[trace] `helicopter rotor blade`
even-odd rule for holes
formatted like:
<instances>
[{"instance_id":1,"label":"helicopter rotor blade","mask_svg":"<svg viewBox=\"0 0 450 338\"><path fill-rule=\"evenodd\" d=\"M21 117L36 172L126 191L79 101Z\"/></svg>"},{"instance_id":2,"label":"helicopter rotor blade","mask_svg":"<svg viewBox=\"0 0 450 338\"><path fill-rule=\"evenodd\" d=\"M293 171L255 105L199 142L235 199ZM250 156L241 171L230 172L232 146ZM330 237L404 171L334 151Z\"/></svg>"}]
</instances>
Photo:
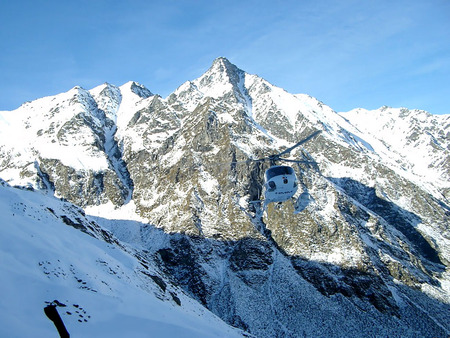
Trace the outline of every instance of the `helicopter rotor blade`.
<instances>
[{"instance_id":1,"label":"helicopter rotor blade","mask_svg":"<svg viewBox=\"0 0 450 338\"><path fill-rule=\"evenodd\" d=\"M278 156L280 156L289 153L294 149L299 146L307 142L316 136L323 131L319 130L315 132L302 140L293 146L285 150L277 155Z\"/></svg>"},{"instance_id":2,"label":"helicopter rotor blade","mask_svg":"<svg viewBox=\"0 0 450 338\"><path fill-rule=\"evenodd\" d=\"M261 162L270 161L274 163L277 161L281 161L297 163L313 164L317 165L317 163L313 161L301 160L292 160L281 158L279 156L289 153L294 149L299 146L307 142L322 132L321 130L318 130L313 133L291 147L278 154L265 157L257 159L250 158L246 160L238 161L232 161L228 162L216 163L216 165L227 165L247 163L254 162Z\"/></svg>"},{"instance_id":3,"label":"helicopter rotor blade","mask_svg":"<svg viewBox=\"0 0 450 338\"><path fill-rule=\"evenodd\" d=\"M280 161L283 161L293 163L304 164L317 165L317 162L313 161L303 160L296 160L286 159L280 158Z\"/></svg>"},{"instance_id":4,"label":"helicopter rotor blade","mask_svg":"<svg viewBox=\"0 0 450 338\"><path fill-rule=\"evenodd\" d=\"M250 158L246 160L236 161L223 162L215 163L215 165L225 165L242 164L247 164L253 162L262 162L268 160L268 158L256 159L254 159Z\"/></svg>"}]
</instances>

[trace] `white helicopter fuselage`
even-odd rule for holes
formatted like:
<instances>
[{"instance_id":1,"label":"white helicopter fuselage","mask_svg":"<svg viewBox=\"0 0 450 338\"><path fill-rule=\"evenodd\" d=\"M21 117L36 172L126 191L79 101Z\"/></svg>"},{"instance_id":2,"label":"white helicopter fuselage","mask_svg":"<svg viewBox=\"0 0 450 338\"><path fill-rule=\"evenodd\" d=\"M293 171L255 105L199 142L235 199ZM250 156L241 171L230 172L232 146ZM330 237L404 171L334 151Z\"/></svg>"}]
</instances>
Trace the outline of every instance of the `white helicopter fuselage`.
<instances>
[{"instance_id":1,"label":"white helicopter fuselage","mask_svg":"<svg viewBox=\"0 0 450 338\"><path fill-rule=\"evenodd\" d=\"M288 200L294 196L297 191L298 187L297 177L296 177L295 172L291 167L287 166L273 166L266 170L265 175L264 193L265 199L265 204L273 202L283 202Z\"/></svg>"}]
</instances>

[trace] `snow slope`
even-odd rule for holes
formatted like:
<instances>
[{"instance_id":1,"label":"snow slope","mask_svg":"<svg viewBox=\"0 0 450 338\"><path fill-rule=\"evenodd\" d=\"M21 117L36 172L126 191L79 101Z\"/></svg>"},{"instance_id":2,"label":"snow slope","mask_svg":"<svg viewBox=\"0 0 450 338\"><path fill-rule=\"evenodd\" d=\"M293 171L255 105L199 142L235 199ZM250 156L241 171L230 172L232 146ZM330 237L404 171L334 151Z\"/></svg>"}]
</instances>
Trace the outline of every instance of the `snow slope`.
<instances>
[{"instance_id":1,"label":"snow slope","mask_svg":"<svg viewBox=\"0 0 450 338\"><path fill-rule=\"evenodd\" d=\"M56 158L66 165L78 169L94 169L99 170L108 168L108 162L105 154L91 145L96 144L98 136L87 126L76 122L83 119L92 119L92 125L99 129L104 128L105 118L96 107L96 103L87 91L79 87L75 87L68 92L48 97L42 98L32 102L26 103L14 111L8 112L0 112L0 136L2 140L0 149L6 152L11 157L10 161L15 163L16 167L25 166L38 154L44 158ZM23 182L16 170L10 169L10 175L14 177L17 182ZM62 130L70 131L62 136Z\"/></svg>"},{"instance_id":2,"label":"snow slope","mask_svg":"<svg viewBox=\"0 0 450 338\"><path fill-rule=\"evenodd\" d=\"M438 187L438 189L450 189L449 171L450 141L449 135L450 115L433 115L423 110L411 110L404 108L393 108L385 106L375 110L368 110L360 108L354 109L348 112L343 112L339 114L352 123L373 146L382 159L398 172L412 181L422 182L422 185ZM437 197L441 193L435 193Z\"/></svg>"},{"instance_id":3,"label":"snow slope","mask_svg":"<svg viewBox=\"0 0 450 338\"><path fill-rule=\"evenodd\" d=\"M2 295L0 303L0 337L56 337L57 333L53 323L46 318L43 310L47 303L56 300L67 306L57 308L70 334L74 337L224 337L242 336L239 330L231 328L199 304L177 290L176 297L167 297L155 283L137 268L142 267L134 256L114 244L109 244L65 224L62 220L66 217L80 219L82 215L75 216L78 209L67 203L40 193L12 188L1 180L0 193L0 283L2 287ZM172 299L177 299L181 302L180 306Z\"/></svg>"}]
</instances>

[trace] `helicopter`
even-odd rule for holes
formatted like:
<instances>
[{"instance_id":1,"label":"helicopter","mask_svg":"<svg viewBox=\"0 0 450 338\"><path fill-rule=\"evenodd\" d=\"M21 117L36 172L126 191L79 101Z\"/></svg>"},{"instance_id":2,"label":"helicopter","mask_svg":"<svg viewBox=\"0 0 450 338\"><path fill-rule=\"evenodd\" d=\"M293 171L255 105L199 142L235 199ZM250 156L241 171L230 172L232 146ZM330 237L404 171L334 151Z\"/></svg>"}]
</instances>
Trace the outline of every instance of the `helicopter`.
<instances>
[{"instance_id":1,"label":"helicopter","mask_svg":"<svg viewBox=\"0 0 450 338\"><path fill-rule=\"evenodd\" d=\"M281 162L311 164L316 165L317 163L313 161L303 160L295 160L284 158L281 156L288 154L293 150L303 144L309 141L321 133L321 130L317 130L294 145L279 153L258 159L250 159L244 162L255 161L253 162L259 162L270 161L270 167L265 171L264 178L264 184L263 188L264 192L264 202L263 211L265 211L269 203L282 203L292 198L296 193L298 189L298 180L294 169L288 165L279 165L276 163ZM251 203L262 202L260 201L252 201Z\"/></svg>"},{"instance_id":2,"label":"helicopter","mask_svg":"<svg viewBox=\"0 0 450 338\"><path fill-rule=\"evenodd\" d=\"M303 160L293 160L280 157L289 153L294 149L314 138L322 131L318 130L289 148L278 154L269 156L255 161L261 161L270 160L271 166L265 171L264 178L264 211L268 204L273 202L282 203L292 198L298 190L298 180L295 171L291 166L285 165L276 165L277 162L305 163L310 164L316 164L315 162Z\"/></svg>"},{"instance_id":3,"label":"helicopter","mask_svg":"<svg viewBox=\"0 0 450 338\"><path fill-rule=\"evenodd\" d=\"M281 162L316 164L316 162L304 160L295 160L282 158L283 155L289 154L292 150L309 141L322 132L318 130L308 136L297 143L278 154L273 155L257 160L258 161L262 161L269 160L271 165L265 172L264 177L264 203L263 210L265 211L269 203L278 203L280 204L292 198L296 193L298 189L298 180L295 171L291 166L285 165L277 165L277 162Z\"/></svg>"}]
</instances>

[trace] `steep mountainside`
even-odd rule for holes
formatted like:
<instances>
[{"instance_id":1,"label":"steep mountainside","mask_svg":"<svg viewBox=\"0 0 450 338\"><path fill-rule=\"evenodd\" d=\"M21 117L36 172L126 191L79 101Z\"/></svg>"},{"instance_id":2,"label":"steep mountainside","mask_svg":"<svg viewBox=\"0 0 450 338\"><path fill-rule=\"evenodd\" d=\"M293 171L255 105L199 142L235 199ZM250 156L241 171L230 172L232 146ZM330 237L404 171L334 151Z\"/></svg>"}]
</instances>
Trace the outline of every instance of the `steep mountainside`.
<instances>
[{"instance_id":1,"label":"steep mountainside","mask_svg":"<svg viewBox=\"0 0 450 338\"><path fill-rule=\"evenodd\" d=\"M320 101L303 94L293 95L255 75L248 74L223 58L218 58L200 78L185 83L165 99L132 81L118 88L108 83L87 91L77 86L69 92L27 103L12 112L2 112L0 116L0 177L12 184L46 190L83 208L102 226L130 245L138 249L176 284L228 323L259 336L323 336L368 335L407 336L428 335L445 336L450 332L449 319L450 300L449 155L448 116L436 117L424 112L385 108L371 112L360 110L338 114ZM270 204L266 213L262 211L263 176L270 163L261 161L248 161L280 152L318 129L322 131L319 136L291 152L290 159L308 159L318 164L294 164L300 188L293 200L279 205ZM166 235L164 242L155 240L156 229L162 229Z\"/></svg>"}]
</instances>

